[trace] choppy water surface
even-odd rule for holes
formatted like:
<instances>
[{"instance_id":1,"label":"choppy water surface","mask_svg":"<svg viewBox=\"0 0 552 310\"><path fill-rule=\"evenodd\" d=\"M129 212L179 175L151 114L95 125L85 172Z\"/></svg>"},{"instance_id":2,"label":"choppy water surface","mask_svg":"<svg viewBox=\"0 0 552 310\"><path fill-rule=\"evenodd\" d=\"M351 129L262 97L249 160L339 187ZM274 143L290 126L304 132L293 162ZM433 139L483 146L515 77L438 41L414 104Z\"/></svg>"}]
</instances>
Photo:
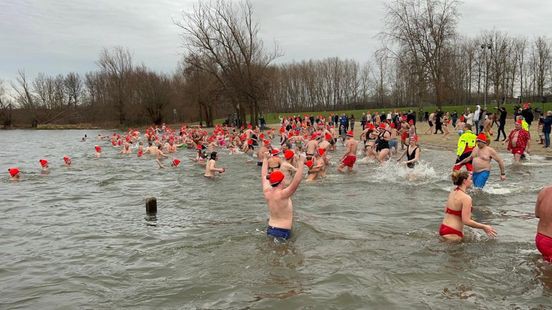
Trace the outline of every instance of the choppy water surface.
<instances>
[{"instance_id":1,"label":"choppy water surface","mask_svg":"<svg viewBox=\"0 0 552 310\"><path fill-rule=\"evenodd\" d=\"M231 155L221 151L219 165L227 168L227 172L215 181L202 178L203 169L192 164L192 151L180 150L176 156L184 160L179 169L158 169L153 160L121 155L104 143L104 158L93 159L94 140L78 142L84 134L94 137L98 131L0 131L1 202L0 225L0 308L248 308L264 309L325 308L528 308L552 305L552 268L544 264L534 246L536 223L533 214L536 196L542 185L551 182L552 162L535 156L527 166L513 168L507 155L507 182L499 182L496 164L485 192L474 194L474 219L494 225L500 236L495 240L488 240L482 231L465 229L467 240L461 244L451 245L439 241L437 231L443 216L443 206L451 186L448 176L455 155L451 152L423 149L422 158L426 161L418 169L420 176L414 183L407 183L403 169L393 165L383 168L370 164L359 164L354 175L339 175L332 166L327 179L314 183L302 183L294 198L295 214L294 238L286 244L275 244L264 235L267 212L260 185L260 169L243 155ZM158 197L158 221L146 221L144 199L150 196ZM16 164L24 171L23 181L14 183L8 180L6 169ZM41 174L38 163L39 158L49 158L51 171L48 175ZM73 168L61 167L64 153L73 157ZM340 147L334 159L344 151Z\"/></svg>"}]
</instances>

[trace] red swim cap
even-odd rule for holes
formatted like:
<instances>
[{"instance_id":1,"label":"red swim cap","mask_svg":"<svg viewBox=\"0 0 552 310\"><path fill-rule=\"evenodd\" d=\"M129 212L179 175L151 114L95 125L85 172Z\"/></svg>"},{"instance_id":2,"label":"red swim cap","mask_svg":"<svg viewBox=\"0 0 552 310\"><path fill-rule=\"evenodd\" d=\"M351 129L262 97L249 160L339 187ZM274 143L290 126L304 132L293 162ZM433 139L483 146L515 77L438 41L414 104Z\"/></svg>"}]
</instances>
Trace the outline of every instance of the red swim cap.
<instances>
[{"instance_id":1,"label":"red swim cap","mask_svg":"<svg viewBox=\"0 0 552 310\"><path fill-rule=\"evenodd\" d=\"M479 133L481 134L477 135L477 141L480 141L487 144L488 142L487 136L483 133Z\"/></svg>"},{"instance_id":2,"label":"red swim cap","mask_svg":"<svg viewBox=\"0 0 552 310\"><path fill-rule=\"evenodd\" d=\"M70 164L71 162L71 158L68 156L66 154L63 158L63 159L66 164Z\"/></svg>"},{"instance_id":3,"label":"red swim cap","mask_svg":"<svg viewBox=\"0 0 552 310\"><path fill-rule=\"evenodd\" d=\"M383 121L381 124L380 122L379 128L381 129L385 129L386 127L385 123Z\"/></svg>"},{"instance_id":4,"label":"red swim cap","mask_svg":"<svg viewBox=\"0 0 552 310\"><path fill-rule=\"evenodd\" d=\"M48 161L44 159L40 159L39 161L41 166L44 168L48 166Z\"/></svg>"},{"instance_id":5,"label":"red swim cap","mask_svg":"<svg viewBox=\"0 0 552 310\"><path fill-rule=\"evenodd\" d=\"M325 134L325 139L329 141L332 140L332 135L328 133Z\"/></svg>"},{"instance_id":6,"label":"red swim cap","mask_svg":"<svg viewBox=\"0 0 552 310\"><path fill-rule=\"evenodd\" d=\"M253 144L253 140L252 139L248 139L247 142L248 145L252 145Z\"/></svg>"},{"instance_id":7,"label":"red swim cap","mask_svg":"<svg viewBox=\"0 0 552 310\"><path fill-rule=\"evenodd\" d=\"M287 160L291 159L295 155L293 151L291 150L287 150L284 152L284 156L286 160Z\"/></svg>"},{"instance_id":8,"label":"red swim cap","mask_svg":"<svg viewBox=\"0 0 552 310\"><path fill-rule=\"evenodd\" d=\"M268 140L263 140L263 142L265 145L269 145L270 143L270 141Z\"/></svg>"},{"instance_id":9,"label":"red swim cap","mask_svg":"<svg viewBox=\"0 0 552 310\"><path fill-rule=\"evenodd\" d=\"M307 160L305 163L305 164L308 168L312 168L314 163L312 160Z\"/></svg>"},{"instance_id":10,"label":"red swim cap","mask_svg":"<svg viewBox=\"0 0 552 310\"><path fill-rule=\"evenodd\" d=\"M271 153L273 156L274 154L274 156L279 154L280 152L280 150L278 149L273 149Z\"/></svg>"},{"instance_id":11,"label":"red swim cap","mask_svg":"<svg viewBox=\"0 0 552 310\"><path fill-rule=\"evenodd\" d=\"M351 130L349 130L346 135L350 137L353 137L354 135L353 131Z\"/></svg>"},{"instance_id":12,"label":"red swim cap","mask_svg":"<svg viewBox=\"0 0 552 310\"><path fill-rule=\"evenodd\" d=\"M13 177L19 174L20 172L21 171L17 168L9 168L8 171L11 177Z\"/></svg>"},{"instance_id":13,"label":"red swim cap","mask_svg":"<svg viewBox=\"0 0 552 310\"><path fill-rule=\"evenodd\" d=\"M102 149L101 148L100 146L96 145L95 148L96 152L100 153Z\"/></svg>"},{"instance_id":14,"label":"red swim cap","mask_svg":"<svg viewBox=\"0 0 552 310\"><path fill-rule=\"evenodd\" d=\"M390 126L391 128L395 128L396 127L395 123L391 123Z\"/></svg>"},{"instance_id":15,"label":"red swim cap","mask_svg":"<svg viewBox=\"0 0 552 310\"><path fill-rule=\"evenodd\" d=\"M325 154L326 150L327 149L320 148L319 150L318 148L318 152L320 156L323 156Z\"/></svg>"},{"instance_id":16,"label":"red swim cap","mask_svg":"<svg viewBox=\"0 0 552 310\"><path fill-rule=\"evenodd\" d=\"M179 166L177 165L179 165L181 161L178 159L173 159L172 164L172 166L177 167Z\"/></svg>"},{"instance_id":17,"label":"red swim cap","mask_svg":"<svg viewBox=\"0 0 552 310\"><path fill-rule=\"evenodd\" d=\"M203 149L201 144L197 144L196 149L198 150L202 150Z\"/></svg>"},{"instance_id":18,"label":"red swim cap","mask_svg":"<svg viewBox=\"0 0 552 310\"><path fill-rule=\"evenodd\" d=\"M283 181L285 177L285 176L281 171L277 170L276 170L269 175L269 181L271 185L275 185Z\"/></svg>"}]
</instances>

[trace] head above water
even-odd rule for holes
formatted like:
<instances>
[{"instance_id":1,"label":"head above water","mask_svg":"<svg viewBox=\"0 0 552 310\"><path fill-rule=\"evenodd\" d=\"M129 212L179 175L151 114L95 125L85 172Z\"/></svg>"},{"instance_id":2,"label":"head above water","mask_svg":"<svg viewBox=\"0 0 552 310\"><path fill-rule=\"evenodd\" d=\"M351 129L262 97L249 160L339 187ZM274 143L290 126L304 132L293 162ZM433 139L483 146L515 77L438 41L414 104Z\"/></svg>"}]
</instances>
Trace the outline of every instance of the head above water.
<instances>
[{"instance_id":1,"label":"head above water","mask_svg":"<svg viewBox=\"0 0 552 310\"><path fill-rule=\"evenodd\" d=\"M471 176L471 175L469 172L465 171L453 171L451 177L453 184L457 186L461 186L463 185L465 181L469 181Z\"/></svg>"},{"instance_id":2,"label":"head above water","mask_svg":"<svg viewBox=\"0 0 552 310\"><path fill-rule=\"evenodd\" d=\"M211 152L210 157L211 160L216 160L217 158L217 152Z\"/></svg>"}]
</instances>

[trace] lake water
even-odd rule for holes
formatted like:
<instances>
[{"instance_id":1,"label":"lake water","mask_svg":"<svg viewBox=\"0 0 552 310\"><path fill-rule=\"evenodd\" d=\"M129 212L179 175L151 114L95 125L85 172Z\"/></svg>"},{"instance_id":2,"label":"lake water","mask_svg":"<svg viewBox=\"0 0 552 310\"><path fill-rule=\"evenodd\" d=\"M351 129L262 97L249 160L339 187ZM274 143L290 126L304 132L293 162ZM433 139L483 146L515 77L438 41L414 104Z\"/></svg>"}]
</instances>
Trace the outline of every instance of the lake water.
<instances>
[{"instance_id":1,"label":"lake water","mask_svg":"<svg viewBox=\"0 0 552 310\"><path fill-rule=\"evenodd\" d=\"M0 309L25 308L46 309L57 308L148 308L357 309L361 308L414 309L476 308L480 309L535 308L552 305L552 268L544 263L534 245L536 222L533 213L538 191L552 180L552 162L534 156L526 166L514 167L507 153L507 181L500 183L498 167L493 162L493 172L484 192L473 194L474 219L492 224L498 231L498 238L490 241L482 231L465 228L466 242L452 245L439 241L437 230L443 217L443 206L452 187L448 174L456 156L451 152L421 148L423 163L416 168L420 175L412 184L405 180L405 169L392 165L383 168L373 164L359 164L352 175L338 175L332 165L326 179L313 183L302 183L294 197L295 217L293 239L285 244L276 244L265 236L267 211L260 184L260 169L244 155L231 155L221 150L219 164L227 172L215 180L202 178L203 170L188 159L195 155L191 150L180 150L176 156L184 160L178 169L158 169L153 160L121 155L103 141L103 157L97 160L93 155L94 140L78 142L84 134L94 138L99 132L90 130L44 131L13 130L0 132L1 203L0 224ZM157 220L145 219L145 197L158 198ZM24 176L20 182L9 182L6 169L13 166L21 167ZM40 173L39 158L49 158L51 170L47 175ZM69 169L61 165L64 153L73 157L73 166ZM334 162L343 151L342 146L332 155Z\"/></svg>"}]
</instances>

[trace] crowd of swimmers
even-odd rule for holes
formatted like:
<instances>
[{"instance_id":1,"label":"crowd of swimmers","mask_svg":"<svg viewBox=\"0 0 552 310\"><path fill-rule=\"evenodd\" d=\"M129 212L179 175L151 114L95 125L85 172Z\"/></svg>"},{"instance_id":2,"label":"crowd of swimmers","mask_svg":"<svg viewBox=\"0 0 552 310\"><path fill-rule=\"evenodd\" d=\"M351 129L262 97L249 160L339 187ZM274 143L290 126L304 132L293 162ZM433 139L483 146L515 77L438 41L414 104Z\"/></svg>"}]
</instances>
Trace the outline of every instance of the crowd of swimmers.
<instances>
[{"instance_id":1,"label":"crowd of swimmers","mask_svg":"<svg viewBox=\"0 0 552 310\"><path fill-rule=\"evenodd\" d=\"M176 169L182 161L175 156L179 148L194 149L196 155L192 160L198 165L204 166L204 177L211 178L226 172L225 168L217 167L218 151L225 149L231 154L247 154L261 167L261 177L264 196L267 202L269 213L267 235L278 238L287 239L291 236L293 209L291 198L306 174L306 181L313 181L325 177L330 166L335 163L337 172L343 173L352 172L359 154L363 154L366 161L383 164L395 157L408 170L412 170L421 161L421 152L414 114L395 112L388 115L364 113L361 119L361 131L358 141L352 129L343 130L344 124L335 124L336 116L297 116L281 117L281 123L278 129L261 130L251 124L240 128L217 125L210 131L203 128L183 126L176 131L165 125L147 128L143 134L138 130L130 129L123 134L114 133L110 136L97 135L97 143L94 147L94 157L102 158L102 144L108 143L122 155L142 157L146 156L154 159L160 169L170 166ZM444 239L454 241L463 240L463 225L484 230L491 238L497 236L494 228L471 219L472 200L468 193L469 187L483 188L490 175L491 161L496 161L500 169L500 180L506 180L504 161L491 146L489 134L484 130L474 133L471 124L461 117L457 120L458 144L456 161L452 168L452 182L456 187L449 195L445 208L445 215L438 232ZM552 260L552 191L549 187L542 190L539 196L535 212L540 219L536 239L537 247L547 260ZM519 162L529 151L531 138L522 115L515 120L515 127L504 140L514 157L515 162ZM332 164L331 154L339 143L345 148L345 153ZM17 167L8 170L12 180L19 180L21 172ZM42 171L48 171L49 163L47 159L39 159ZM73 164L71 158L66 154L63 158L63 163L67 168Z\"/></svg>"}]
</instances>

